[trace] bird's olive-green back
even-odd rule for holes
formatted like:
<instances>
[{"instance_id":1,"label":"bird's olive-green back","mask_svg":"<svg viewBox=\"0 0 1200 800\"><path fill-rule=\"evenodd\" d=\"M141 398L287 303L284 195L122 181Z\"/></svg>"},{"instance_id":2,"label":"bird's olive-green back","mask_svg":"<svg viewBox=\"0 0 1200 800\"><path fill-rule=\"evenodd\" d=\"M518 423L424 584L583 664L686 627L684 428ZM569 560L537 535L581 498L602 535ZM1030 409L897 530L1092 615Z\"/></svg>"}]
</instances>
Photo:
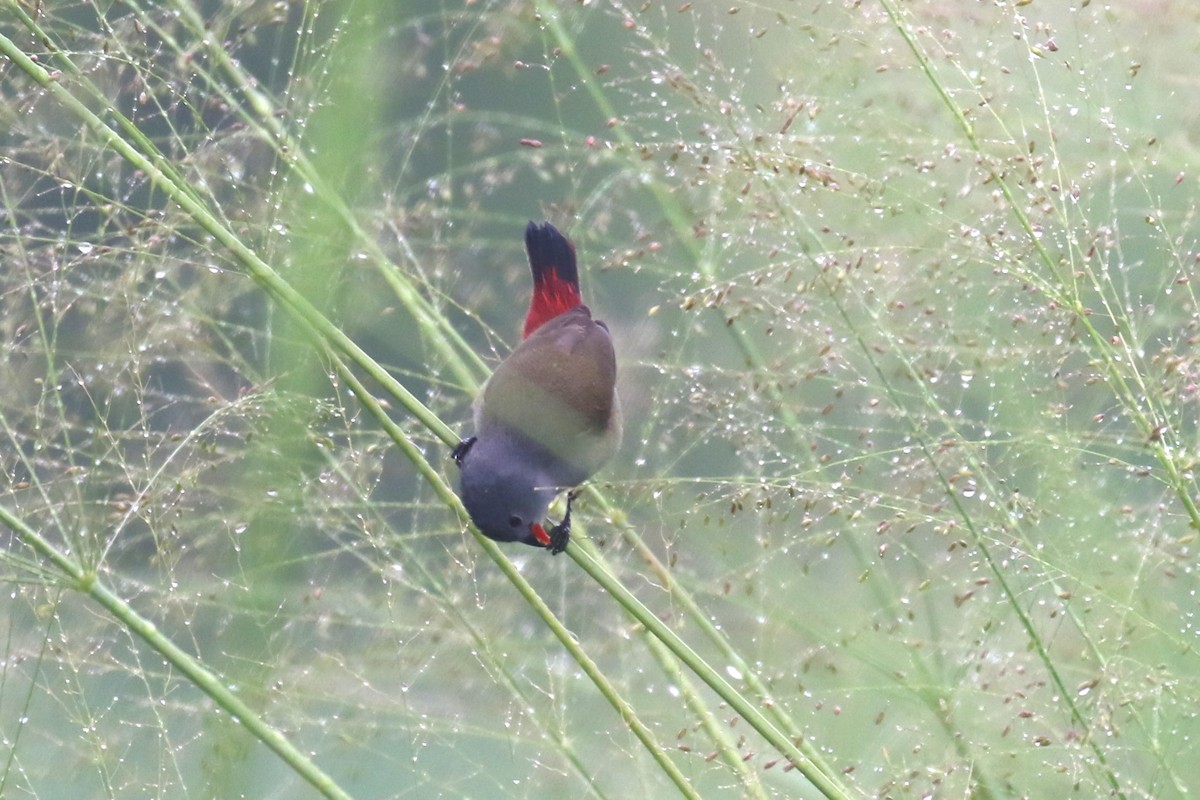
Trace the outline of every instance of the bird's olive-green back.
<instances>
[{"instance_id":1,"label":"bird's olive-green back","mask_svg":"<svg viewBox=\"0 0 1200 800\"><path fill-rule=\"evenodd\" d=\"M616 364L611 336L603 324L593 320L587 306L579 306L544 324L528 338L498 367L485 388L478 414L480 431L498 423L514 428L561 457L590 473L612 454L619 438L620 422L615 394Z\"/></svg>"}]
</instances>

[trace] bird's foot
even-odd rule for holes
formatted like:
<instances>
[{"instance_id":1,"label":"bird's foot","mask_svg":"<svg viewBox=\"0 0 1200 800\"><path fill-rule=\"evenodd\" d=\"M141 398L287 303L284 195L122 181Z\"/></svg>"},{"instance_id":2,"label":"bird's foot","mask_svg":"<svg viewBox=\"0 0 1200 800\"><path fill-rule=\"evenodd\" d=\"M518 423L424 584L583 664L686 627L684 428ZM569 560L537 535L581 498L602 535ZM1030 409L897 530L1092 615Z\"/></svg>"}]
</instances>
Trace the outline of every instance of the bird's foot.
<instances>
[{"instance_id":1,"label":"bird's foot","mask_svg":"<svg viewBox=\"0 0 1200 800\"><path fill-rule=\"evenodd\" d=\"M570 520L572 503L579 493L579 489L572 489L567 496L567 507L566 512L561 522L551 528L548 533L549 543L546 545L552 555L557 555L565 550L570 539L570 531L571 525Z\"/></svg>"},{"instance_id":2,"label":"bird's foot","mask_svg":"<svg viewBox=\"0 0 1200 800\"><path fill-rule=\"evenodd\" d=\"M452 451L451 456L457 465L461 468L463 460L466 456L468 452L478 439L474 435L460 441Z\"/></svg>"}]
</instances>

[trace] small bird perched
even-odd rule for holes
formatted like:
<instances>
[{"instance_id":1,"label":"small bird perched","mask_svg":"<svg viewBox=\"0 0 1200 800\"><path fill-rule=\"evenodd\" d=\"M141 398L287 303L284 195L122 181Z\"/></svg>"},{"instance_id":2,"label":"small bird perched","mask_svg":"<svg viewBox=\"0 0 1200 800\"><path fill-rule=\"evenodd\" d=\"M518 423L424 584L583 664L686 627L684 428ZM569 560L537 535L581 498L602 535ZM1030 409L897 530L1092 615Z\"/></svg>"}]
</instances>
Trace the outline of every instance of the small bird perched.
<instances>
[{"instance_id":1,"label":"small bird perched","mask_svg":"<svg viewBox=\"0 0 1200 800\"><path fill-rule=\"evenodd\" d=\"M529 223L524 234L534 285L521 343L496 369L474 404L475 435L461 441L452 454L460 470L460 496L472 520L482 533L496 541L518 541L559 553L566 548L570 532L570 506L575 493L569 494L564 520L547 531L543 524L550 503L561 490L574 488L592 476L618 449L622 433L621 414L616 389L616 363L611 334L604 323L593 318L581 299L574 247L553 225Z\"/></svg>"}]
</instances>

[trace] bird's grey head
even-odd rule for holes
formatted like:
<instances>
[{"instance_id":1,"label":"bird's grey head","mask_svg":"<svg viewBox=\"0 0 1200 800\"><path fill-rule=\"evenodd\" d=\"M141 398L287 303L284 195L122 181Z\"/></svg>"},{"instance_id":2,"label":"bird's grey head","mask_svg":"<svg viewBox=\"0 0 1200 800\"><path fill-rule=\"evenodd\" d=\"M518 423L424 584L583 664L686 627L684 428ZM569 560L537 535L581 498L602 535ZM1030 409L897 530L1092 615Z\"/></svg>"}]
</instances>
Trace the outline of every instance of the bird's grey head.
<instances>
[{"instance_id":1,"label":"bird's grey head","mask_svg":"<svg viewBox=\"0 0 1200 800\"><path fill-rule=\"evenodd\" d=\"M485 436L470 444L459 460L460 476L460 496L472 520L484 535L498 541L517 541L536 546L543 546L534 533L534 525L541 529L549 506L560 489L551 485L543 472L532 466L530 458L523 457L522 449L503 445L495 438Z\"/></svg>"}]
</instances>

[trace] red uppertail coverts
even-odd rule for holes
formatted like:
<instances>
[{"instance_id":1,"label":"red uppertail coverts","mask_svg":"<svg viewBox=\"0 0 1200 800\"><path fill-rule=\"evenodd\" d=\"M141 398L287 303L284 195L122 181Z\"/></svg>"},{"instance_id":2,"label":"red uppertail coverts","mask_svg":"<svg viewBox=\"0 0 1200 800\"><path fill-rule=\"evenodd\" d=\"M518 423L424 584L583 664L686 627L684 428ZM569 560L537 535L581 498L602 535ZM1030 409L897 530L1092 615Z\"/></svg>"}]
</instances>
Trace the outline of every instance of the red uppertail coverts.
<instances>
[{"instance_id":1,"label":"red uppertail coverts","mask_svg":"<svg viewBox=\"0 0 1200 800\"><path fill-rule=\"evenodd\" d=\"M534 285L522 343L498 366L475 403L475 435L463 440L453 453L460 470L460 494L473 521L484 534L497 541L519 541L561 553L569 540L570 496L564 520L547 531L542 523L550 503L560 491L579 485L596 472L617 450L621 436L621 416L616 390L616 364L611 335L603 322L593 319L580 294L574 247L553 225L530 223L524 233Z\"/></svg>"}]
</instances>

